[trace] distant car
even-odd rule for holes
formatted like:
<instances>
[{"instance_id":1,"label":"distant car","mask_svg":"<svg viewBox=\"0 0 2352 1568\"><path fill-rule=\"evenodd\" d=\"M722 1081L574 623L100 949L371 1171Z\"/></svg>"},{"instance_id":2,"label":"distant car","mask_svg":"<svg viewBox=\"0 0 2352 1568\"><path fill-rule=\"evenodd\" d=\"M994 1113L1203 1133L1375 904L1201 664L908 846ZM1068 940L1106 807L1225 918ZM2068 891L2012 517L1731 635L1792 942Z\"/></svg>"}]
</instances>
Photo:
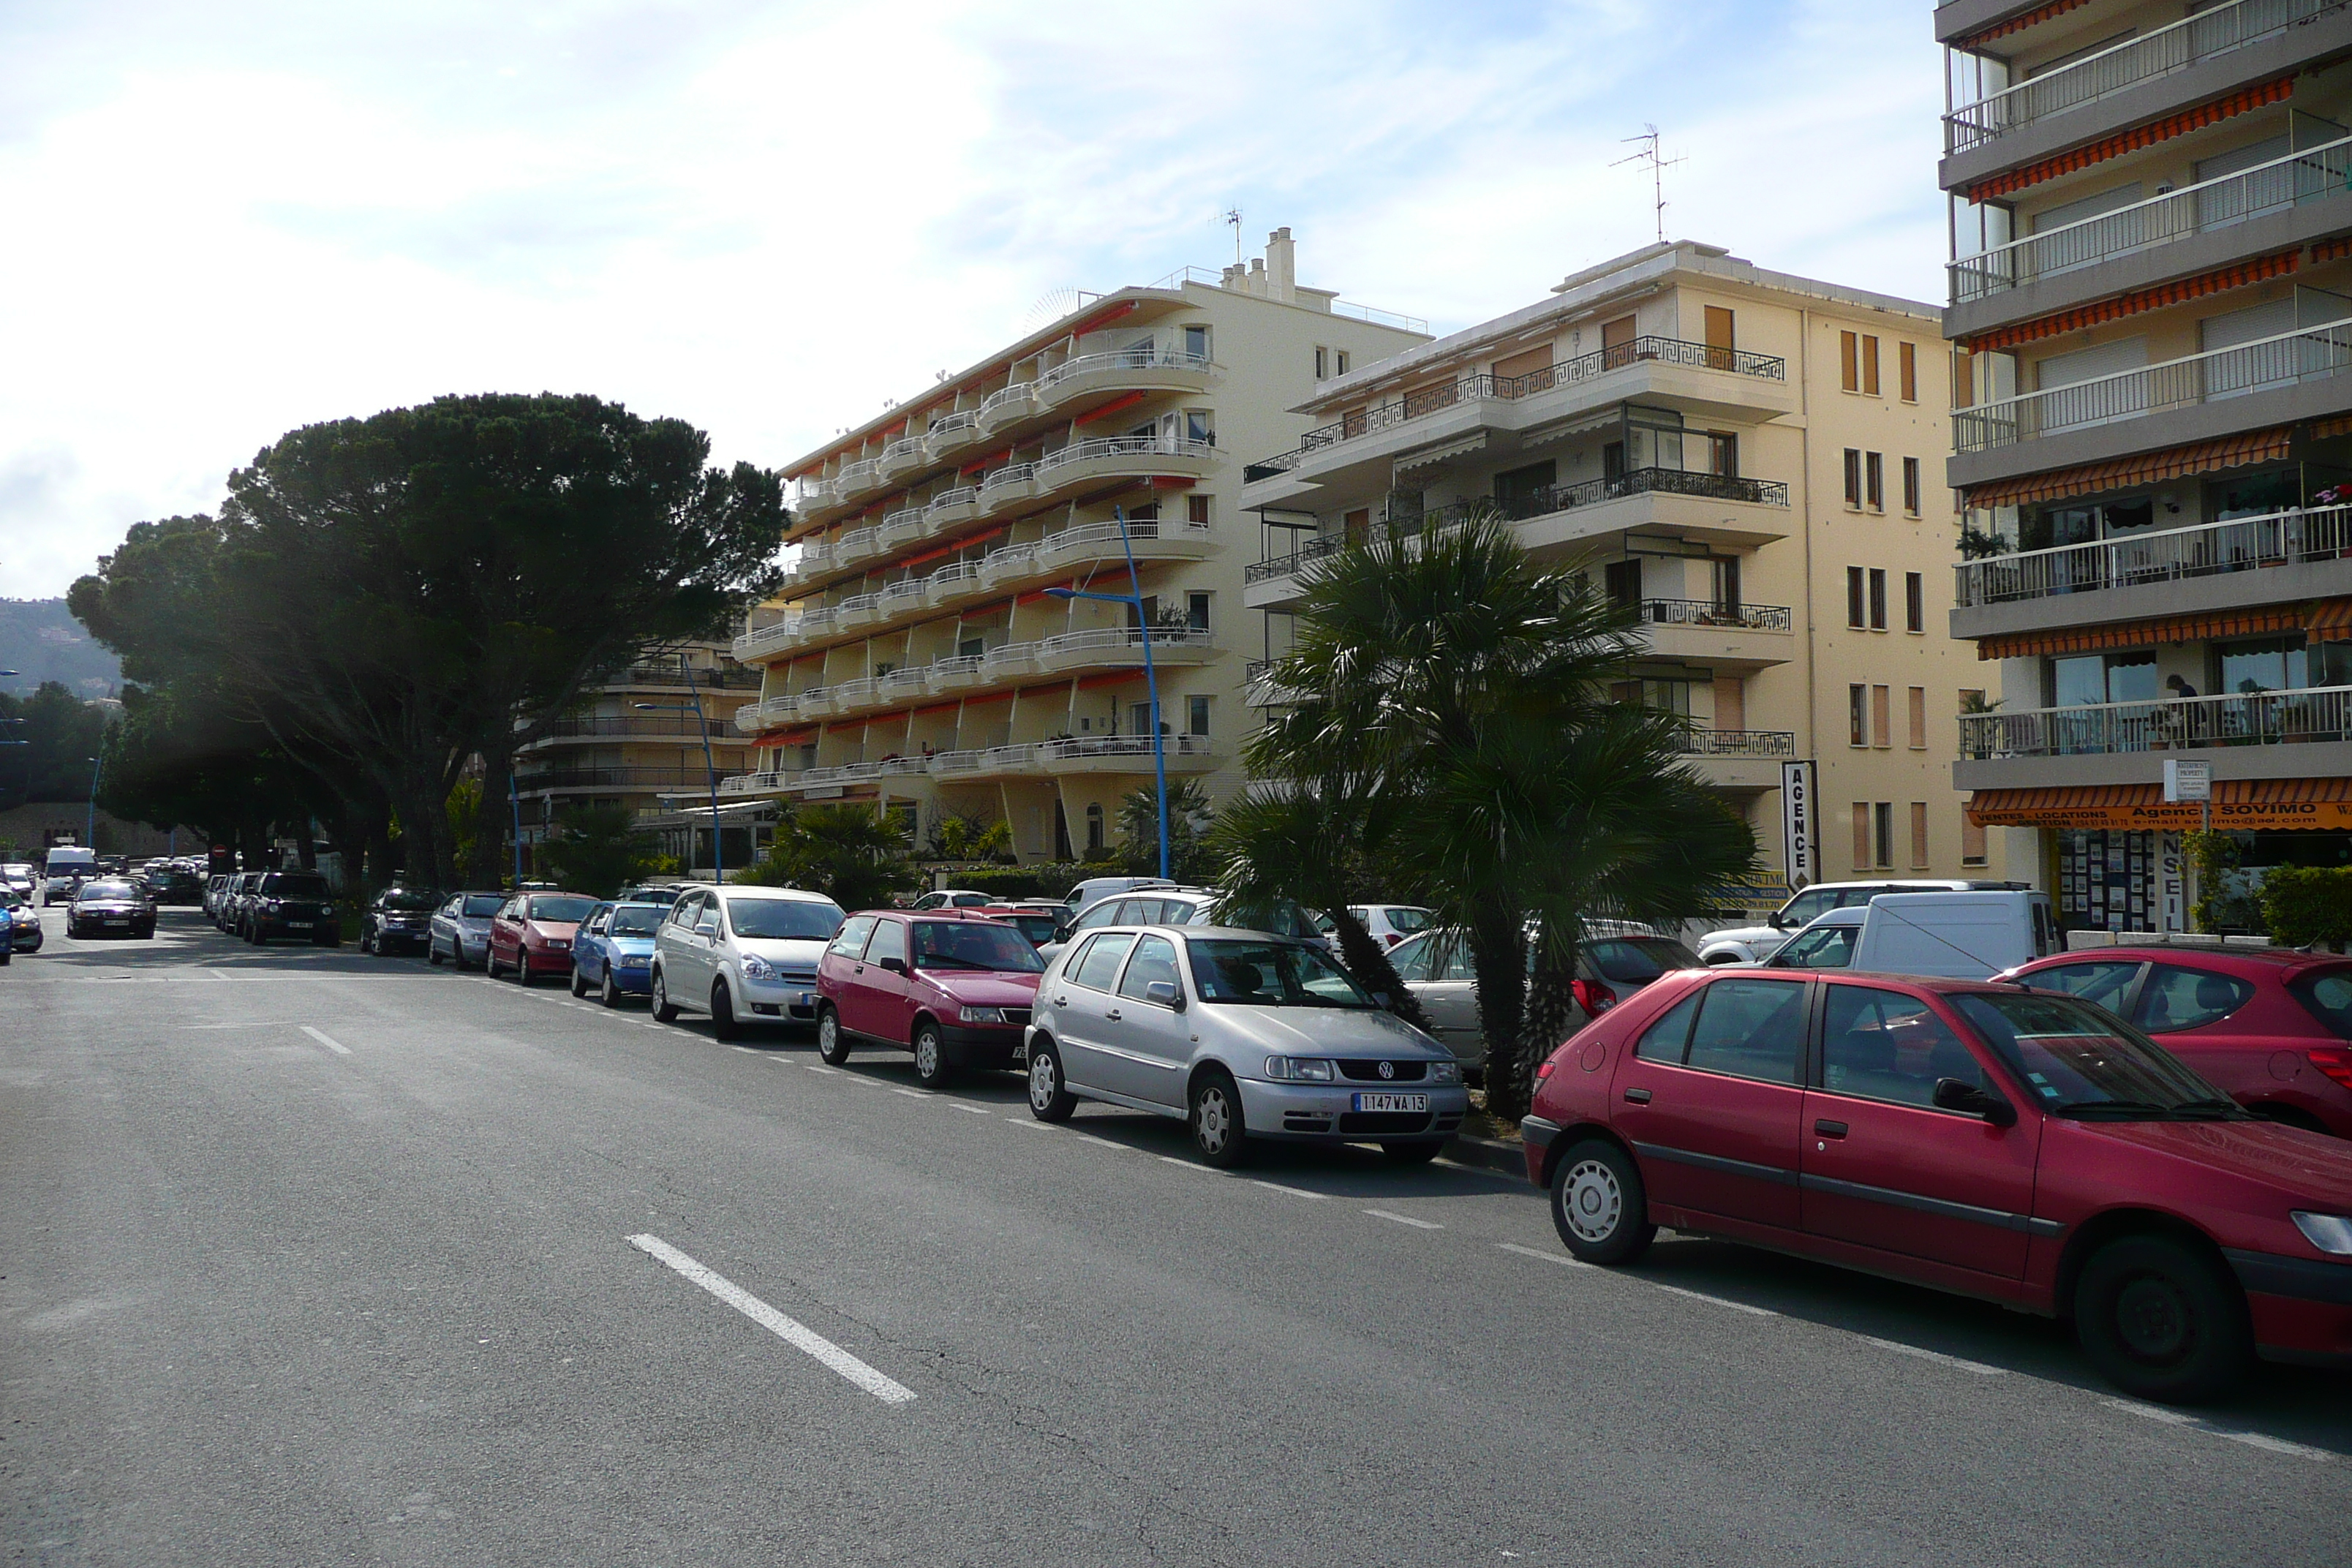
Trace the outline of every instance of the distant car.
<instances>
[{"instance_id":1,"label":"distant car","mask_svg":"<svg viewBox=\"0 0 2352 1568\"><path fill-rule=\"evenodd\" d=\"M434 914L428 925L426 955L429 963L437 965L445 960L460 970L486 967L491 921L509 899L503 891L476 890L451 895Z\"/></svg>"},{"instance_id":2,"label":"distant car","mask_svg":"<svg viewBox=\"0 0 2352 1568\"><path fill-rule=\"evenodd\" d=\"M31 898L37 891L39 878L37 868L29 863L10 862L0 865L0 883L13 889L22 896Z\"/></svg>"},{"instance_id":3,"label":"distant car","mask_svg":"<svg viewBox=\"0 0 2352 1568\"><path fill-rule=\"evenodd\" d=\"M1053 903L1025 902L1011 904L990 904L971 909L966 912L1013 925L1035 947L1042 948L1053 942L1061 923L1061 907Z\"/></svg>"},{"instance_id":4,"label":"distant car","mask_svg":"<svg viewBox=\"0 0 2352 1568\"><path fill-rule=\"evenodd\" d=\"M617 903L641 903L651 904L666 910L673 906L688 884L655 884L647 883L624 889L614 900Z\"/></svg>"},{"instance_id":5,"label":"distant car","mask_svg":"<svg viewBox=\"0 0 2352 1568\"><path fill-rule=\"evenodd\" d=\"M2081 997L2127 1020L2242 1105L2266 1119L2352 1139L2352 960L2339 955L2265 949L2208 950L2167 946L2103 948L2049 957L2007 971L1998 978Z\"/></svg>"},{"instance_id":6,"label":"distant car","mask_svg":"<svg viewBox=\"0 0 2352 1568\"><path fill-rule=\"evenodd\" d=\"M1466 944L1452 931L1442 928L1421 933L1391 951L1391 962L1428 1019L1433 1034L1452 1049L1472 1077L1482 1079L1486 1052L1474 991L1475 973ZM1570 1034L1670 972L1702 967L1700 959L1679 940L1626 925L1589 935L1580 952L1576 978L1572 981L1573 1014L1567 1031Z\"/></svg>"},{"instance_id":7,"label":"distant car","mask_svg":"<svg viewBox=\"0 0 2352 1568\"><path fill-rule=\"evenodd\" d=\"M196 907L202 905L205 890L204 881L194 874L173 867L152 868L142 875L155 903L178 907Z\"/></svg>"},{"instance_id":8,"label":"distant car","mask_svg":"<svg viewBox=\"0 0 2352 1568\"><path fill-rule=\"evenodd\" d=\"M822 956L816 983L822 1000L817 1029L819 1057L836 1065L848 1059L854 1042L871 1043L913 1052L918 1082L940 1088L959 1068L1002 1068L1015 1065L1045 965L1035 948L1016 927L967 911L935 909L910 912L868 911L848 917Z\"/></svg>"},{"instance_id":9,"label":"distant car","mask_svg":"<svg viewBox=\"0 0 2352 1568\"><path fill-rule=\"evenodd\" d=\"M325 878L315 872L295 870L263 872L247 889L240 901L241 935L252 945L263 945L280 937L307 941L317 946L340 946L341 938L340 916L334 906L332 891Z\"/></svg>"},{"instance_id":10,"label":"distant car","mask_svg":"<svg viewBox=\"0 0 2352 1568\"><path fill-rule=\"evenodd\" d=\"M80 878L69 875L49 876L43 884L42 898L43 907L50 907L61 903L70 903L80 883Z\"/></svg>"},{"instance_id":11,"label":"distant car","mask_svg":"<svg viewBox=\"0 0 2352 1568\"><path fill-rule=\"evenodd\" d=\"M1294 901L1281 899L1269 907L1253 910L1227 910L1220 915L1223 896L1214 890L1161 883L1097 900L1067 924L1040 952L1050 960L1078 933L1108 925L1205 925L1219 923L1313 942L1329 952L1329 942L1311 914Z\"/></svg>"},{"instance_id":12,"label":"distant car","mask_svg":"<svg viewBox=\"0 0 2352 1568\"><path fill-rule=\"evenodd\" d=\"M75 893L68 910L66 933L69 939L84 940L104 935L115 935L139 939L152 939L155 928L155 907L141 889L128 879L108 877L86 883Z\"/></svg>"},{"instance_id":13,"label":"distant car","mask_svg":"<svg viewBox=\"0 0 2352 1568\"><path fill-rule=\"evenodd\" d=\"M814 892L781 888L707 886L689 889L657 928L651 996L653 1017L671 1023L684 1011L709 1013L716 1038L733 1039L744 1024L816 1023L818 1015L817 974L820 957L843 923L843 912L832 900Z\"/></svg>"},{"instance_id":14,"label":"distant car","mask_svg":"<svg viewBox=\"0 0 2352 1568\"><path fill-rule=\"evenodd\" d=\"M1045 972L1026 1044L1029 1106L1039 1121L1064 1121L1083 1097L1186 1120L1201 1159L1228 1168L1244 1160L1249 1139L1319 1142L1377 1142L1391 1159L1414 1163L1435 1156L1469 1110L1458 1063L1444 1046L1384 1010L1314 943L1238 929L1166 927L1096 929L1082 934Z\"/></svg>"},{"instance_id":15,"label":"distant car","mask_svg":"<svg viewBox=\"0 0 2352 1568\"><path fill-rule=\"evenodd\" d=\"M525 987L540 975L568 976L572 969L571 947L577 927L599 900L572 893L534 891L516 895L506 901L490 921L485 971L493 980L510 971Z\"/></svg>"},{"instance_id":16,"label":"distant car","mask_svg":"<svg viewBox=\"0 0 2352 1568\"><path fill-rule=\"evenodd\" d=\"M1749 963L1769 958L1791 936L1828 910L1867 904L1874 896L1881 893L1949 890L2027 890L2030 884L2015 881L1934 879L1883 879L1815 884L1794 895L1761 926L1721 929L1706 935L1697 945L1698 956L1708 964Z\"/></svg>"},{"instance_id":17,"label":"distant car","mask_svg":"<svg viewBox=\"0 0 2352 1568\"><path fill-rule=\"evenodd\" d=\"M978 908L996 902L994 895L970 889L940 889L922 894L909 907L916 911L945 909Z\"/></svg>"},{"instance_id":18,"label":"distant car","mask_svg":"<svg viewBox=\"0 0 2352 1568\"><path fill-rule=\"evenodd\" d=\"M203 910L206 918L217 925L221 900L225 892L234 880L234 874L217 873L209 876L206 880L202 904Z\"/></svg>"},{"instance_id":19,"label":"distant car","mask_svg":"<svg viewBox=\"0 0 2352 1568\"><path fill-rule=\"evenodd\" d=\"M38 910L28 897L11 885L0 896L0 903L5 903L10 940L0 943L0 953L39 952L46 938Z\"/></svg>"},{"instance_id":20,"label":"distant car","mask_svg":"<svg viewBox=\"0 0 2352 1568\"><path fill-rule=\"evenodd\" d=\"M1349 912L1364 927L1374 941L1391 948L1429 928L1432 919L1431 911L1420 906L1387 905L1349 906ZM1328 937L1336 926L1328 916L1317 916L1318 928Z\"/></svg>"},{"instance_id":21,"label":"distant car","mask_svg":"<svg viewBox=\"0 0 2352 1568\"><path fill-rule=\"evenodd\" d=\"M424 952L430 943L432 915L442 900L432 889L395 884L380 891L362 913L359 944L362 952L382 955L405 950Z\"/></svg>"},{"instance_id":22,"label":"distant car","mask_svg":"<svg viewBox=\"0 0 2352 1568\"><path fill-rule=\"evenodd\" d=\"M669 907L650 902L604 902L594 906L573 937L571 989L573 996L583 996L594 989L606 1007L617 1007L625 995L650 994L655 933Z\"/></svg>"}]
</instances>

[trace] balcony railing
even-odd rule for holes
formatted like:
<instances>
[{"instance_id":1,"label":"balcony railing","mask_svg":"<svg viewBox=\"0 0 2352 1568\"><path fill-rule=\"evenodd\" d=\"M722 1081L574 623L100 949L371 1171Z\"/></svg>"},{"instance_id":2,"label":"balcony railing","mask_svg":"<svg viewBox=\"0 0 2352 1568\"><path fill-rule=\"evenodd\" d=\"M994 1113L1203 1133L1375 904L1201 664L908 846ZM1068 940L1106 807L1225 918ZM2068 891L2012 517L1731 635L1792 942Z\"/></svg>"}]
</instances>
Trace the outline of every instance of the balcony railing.
<instances>
[{"instance_id":1,"label":"balcony railing","mask_svg":"<svg viewBox=\"0 0 2352 1568\"><path fill-rule=\"evenodd\" d=\"M950 507L967 505L977 500L981 492L976 486L961 486L945 490L931 498L925 509L927 512L936 512Z\"/></svg>"},{"instance_id":2,"label":"balcony railing","mask_svg":"<svg viewBox=\"0 0 2352 1568\"><path fill-rule=\"evenodd\" d=\"M1147 640L1155 648L1176 647L1205 648L1212 647L1211 636L1206 628L1154 626L1148 630L1135 626L1083 629L1046 637L1031 646L1038 657L1102 649L1142 649Z\"/></svg>"},{"instance_id":3,"label":"balcony railing","mask_svg":"<svg viewBox=\"0 0 2352 1568\"><path fill-rule=\"evenodd\" d=\"M2029 237L1948 264L1950 299L1958 305L2206 231L2222 228L2346 192L2352 178L2352 137L2347 137Z\"/></svg>"},{"instance_id":4,"label":"balcony railing","mask_svg":"<svg viewBox=\"0 0 2352 1568\"><path fill-rule=\"evenodd\" d=\"M1957 567L1957 605L1969 607L2179 581L2283 564L2313 563L2352 555L2352 506L2330 506L2305 510L2296 510L2170 530L2133 532L2099 541L2018 552L1963 563Z\"/></svg>"},{"instance_id":5,"label":"balcony railing","mask_svg":"<svg viewBox=\"0 0 2352 1568\"><path fill-rule=\"evenodd\" d=\"M1004 465L988 473L980 489L984 500L990 493L1026 484L1035 478L1039 466L1036 462L1016 462Z\"/></svg>"},{"instance_id":6,"label":"balcony railing","mask_svg":"<svg viewBox=\"0 0 2352 1568\"><path fill-rule=\"evenodd\" d=\"M1791 612L1789 607L1744 604L1727 605L1713 601L1674 599L1645 599L1639 603L1640 618L1646 624L1733 628L1780 632L1792 630Z\"/></svg>"},{"instance_id":7,"label":"balcony railing","mask_svg":"<svg viewBox=\"0 0 2352 1568\"><path fill-rule=\"evenodd\" d=\"M788 615L771 624L735 637L730 646L731 655L739 661L747 661L796 641L802 633L802 616L795 615Z\"/></svg>"},{"instance_id":8,"label":"balcony railing","mask_svg":"<svg viewBox=\"0 0 2352 1568\"><path fill-rule=\"evenodd\" d=\"M725 669L700 668L684 672L674 666L634 667L608 678L603 684L614 687L637 686L675 687L699 686L707 689L757 690L761 683L761 672L756 669Z\"/></svg>"},{"instance_id":9,"label":"balcony railing","mask_svg":"<svg viewBox=\"0 0 2352 1568\"><path fill-rule=\"evenodd\" d=\"M1270 678L1278 661L1268 658L1247 661L1244 667L1244 685L1255 685Z\"/></svg>"},{"instance_id":10,"label":"balcony railing","mask_svg":"<svg viewBox=\"0 0 2352 1568\"><path fill-rule=\"evenodd\" d=\"M1958 153L2004 134L2279 33L2325 13L2341 8L2347 0L2230 0L2185 19L2083 58L1946 115L1946 153Z\"/></svg>"},{"instance_id":11,"label":"balcony railing","mask_svg":"<svg viewBox=\"0 0 2352 1568\"><path fill-rule=\"evenodd\" d=\"M1695 729L1684 731L1676 750L1685 755L1722 757L1787 758L1796 755L1795 732Z\"/></svg>"},{"instance_id":12,"label":"balcony railing","mask_svg":"<svg viewBox=\"0 0 2352 1568\"><path fill-rule=\"evenodd\" d=\"M542 733L541 740L588 738L690 739L698 742L704 731L691 715L672 718L583 716L557 719ZM724 723L726 715L713 710L707 721L715 728Z\"/></svg>"},{"instance_id":13,"label":"balcony railing","mask_svg":"<svg viewBox=\"0 0 2352 1568\"><path fill-rule=\"evenodd\" d=\"M1071 464L1104 458L1167 457L1197 459L1213 459L1220 454L1213 443L1163 436L1127 436L1077 440L1044 456L1029 468L1039 481L1049 479L1055 471Z\"/></svg>"},{"instance_id":14,"label":"balcony railing","mask_svg":"<svg viewBox=\"0 0 2352 1568\"><path fill-rule=\"evenodd\" d=\"M1045 760L1066 760L1107 756L1147 758L1153 756L1153 740L1149 734L1071 737L1040 743L1035 750ZM1208 755L1213 752L1209 736L1188 734L1170 734L1161 738L1166 756Z\"/></svg>"},{"instance_id":15,"label":"balcony railing","mask_svg":"<svg viewBox=\"0 0 2352 1568\"><path fill-rule=\"evenodd\" d=\"M1581 383L1637 363L1654 363L1694 366L1776 381L1786 381L1786 360L1738 349L1645 335L1515 377L1475 374L1417 390L1393 401L1374 405L1306 433L1297 449L1246 466L1245 483L1295 468L1308 455L1323 447L1417 419L1466 403L1486 400L1512 401Z\"/></svg>"},{"instance_id":16,"label":"balcony railing","mask_svg":"<svg viewBox=\"0 0 2352 1568\"><path fill-rule=\"evenodd\" d=\"M836 500L845 500L851 495L879 482L879 467L877 458L866 458L844 466L834 477L832 483L833 494Z\"/></svg>"},{"instance_id":17,"label":"balcony railing","mask_svg":"<svg viewBox=\"0 0 2352 1568\"><path fill-rule=\"evenodd\" d=\"M607 788L651 789L684 786L703 787L710 782L710 773L703 767L618 766L600 768L556 769L514 776L516 788L520 793ZM722 769L718 775L722 784L735 772Z\"/></svg>"},{"instance_id":18,"label":"balcony railing","mask_svg":"<svg viewBox=\"0 0 2352 1568\"><path fill-rule=\"evenodd\" d=\"M2065 432L2338 375L2352 366L2352 318L1955 412L1955 447L1961 453L1981 452Z\"/></svg>"},{"instance_id":19,"label":"balcony railing","mask_svg":"<svg viewBox=\"0 0 2352 1568\"><path fill-rule=\"evenodd\" d=\"M960 437L971 430L977 424L978 416L976 411L959 411L942 415L931 420L925 433L925 440L947 440Z\"/></svg>"},{"instance_id":20,"label":"balcony railing","mask_svg":"<svg viewBox=\"0 0 2352 1568\"><path fill-rule=\"evenodd\" d=\"M1686 495L1707 500L1787 508L1790 504L1788 484L1682 468L1649 468L1571 484L1541 487L1507 500L1484 498L1396 517L1391 521L1407 527L1444 526L1489 510L1513 522L1641 495L1655 493Z\"/></svg>"},{"instance_id":21,"label":"balcony railing","mask_svg":"<svg viewBox=\"0 0 2352 1568\"><path fill-rule=\"evenodd\" d=\"M1118 520L1074 525L1044 536L1032 546L1039 561L1074 550L1096 552L1108 555L1118 552L1123 525L1129 542L1150 542L1166 539L1205 540L1213 535L1213 525L1183 520L1130 519L1123 524Z\"/></svg>"},{"instance_id":22,"label":"balcony railing","mask_svg":"<svg viewBox=\"0 0 2352 1568\"><path fill-rule=\"evenodd\" d=\"M1254 584L1297 574L1310 564L1344 550L1349 542L1349 536L1343 532L1315 538L1289 553L1246 566L1244 574L1245 584Z\"/></svg>"},{"instance_id":23,"label":"balcony railing","mask_svg":"<svg viewBox=\"0 0 2352 1568\"><path fill-rule=\"evenodd\" d=\"M881 464L887 467L908 461L919 461L922 457L923 438L922 435L909 435L891 441L884 448L880 456Z\"/></svg>"},{"instance_id":24,"label":"balcony railing","mask_svg":"<svg viewBox=\"0 0 2352 1568\"><path fill-rule=\"evenodd\" d=\"M1171 348L1155 351L1150 341L1128 348L1078 355L1044 371L1034 384L1042 395L1065 381L1097 372L1160 368L1205 372L1214 367L1207 356Z\"/></svg>"},{"instance_id":25,"label":"balcony railing","mask_svg":"<svg viewBox=\"0 0 2352 1568\"><path fill-rule=\"evenodd\" d=\"M1975 761L2343 741L2352 738L2352 687L2331 687L2208 697L2179 698L1959 716L1961 755Z\"/></svg>"}]
</instances>

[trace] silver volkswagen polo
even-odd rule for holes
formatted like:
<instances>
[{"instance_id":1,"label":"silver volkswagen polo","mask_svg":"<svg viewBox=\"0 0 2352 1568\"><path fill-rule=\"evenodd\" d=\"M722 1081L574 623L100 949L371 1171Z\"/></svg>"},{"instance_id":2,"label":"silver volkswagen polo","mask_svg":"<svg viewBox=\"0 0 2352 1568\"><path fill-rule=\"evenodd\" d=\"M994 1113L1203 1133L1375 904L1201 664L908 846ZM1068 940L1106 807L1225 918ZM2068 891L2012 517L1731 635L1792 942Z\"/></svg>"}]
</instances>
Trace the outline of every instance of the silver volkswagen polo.
<instances>
[{"instance_id":1,"label":"silver volkswagen polo","mask_svg":"<svg viewBox=\"0 0 2352 1568\"><path fill-rule=\"evenodd\" d=\"M1223 1168L1240 1163L1249 1139L1339 1142L1376 1142L1392 1159L1416 1163L1433 1157L1460 1124L1469 1104L1457 1062L1447 1048L1381 1008L1317 946L1294 939L1224 927L1113 927L1080 934L1045 971L1026 1038L1030 1109L1040 1121L1063 1121L1082 1097L1186 1120L1203 1161Z\"/></svg>"}]
</instances>

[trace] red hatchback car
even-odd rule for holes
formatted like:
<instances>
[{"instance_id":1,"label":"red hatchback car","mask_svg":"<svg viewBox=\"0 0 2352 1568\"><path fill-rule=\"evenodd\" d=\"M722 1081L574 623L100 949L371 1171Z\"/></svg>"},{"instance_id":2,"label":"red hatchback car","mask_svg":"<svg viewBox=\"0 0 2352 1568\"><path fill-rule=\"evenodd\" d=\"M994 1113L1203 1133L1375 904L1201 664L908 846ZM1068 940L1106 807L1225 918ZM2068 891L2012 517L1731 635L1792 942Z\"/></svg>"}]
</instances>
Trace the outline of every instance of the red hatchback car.
<instances>
[{"instance_id":1,"label":"red hatchback car","mask_svg":"<svg viewBox=\"0 0 2352 1568\"><path fill-rule=\"evenodd\" d=\"M541 975L568 978L572 971L572 944L578 926L598 901L586 896L560 892L532 892L510 898L492 918L486 948L486 973L492 980L511 970L525 986Z\"/></svg>"},{"instance_id":2,"label":"red hatchback car","mask_svg":"<svg viewBox=\"0 0 2352 1568\"><path fill-rule=\"evenodd\" d=\"M1013 926L959 910L872 911L849 916L821 958L818 973L818 1054L826 1063L841 1064L857 1040L913 1051L919 1082L940 1087L958 1067L1008 1068L1016 1063L1045 965L1034 945Z\"/></svg>"},{"instance_id":3,"label":"red hatchback car","mask_svg":"<svg viewBox=\"0 0 2352 1568\"><path fill-rule=\"evenodd\" d=\"M2160 947L2097 949L2035 961L1999 977L2082 996L2128 1020L2241 1103L2271 1120L2352 1139L2352 958L2290 951Z\"/></svg>"},{"instance_id":4,"label":"red hatchback car","mask_svg":"<svg viewBox=\"0 0 2352 1568\"><path fill-rule=\"evenodd\" d=\"M1659 1226L1742 1241L2070 1319L2087 1356L2115 1384L2142 1397L2187 1402L2228 1390L2253 1358L2352 1366L2352 1144L2255 1119L2137 1031L2076 998L2011 985L1855 975L1721 970L1669 973L1569 1040L1545 1064L1524 1132L1530 1178L1551 1191L1554 1223L1570 1251L1590 1263L1622 1264L1641 1254Z\"/></svg>"}]
</instances>

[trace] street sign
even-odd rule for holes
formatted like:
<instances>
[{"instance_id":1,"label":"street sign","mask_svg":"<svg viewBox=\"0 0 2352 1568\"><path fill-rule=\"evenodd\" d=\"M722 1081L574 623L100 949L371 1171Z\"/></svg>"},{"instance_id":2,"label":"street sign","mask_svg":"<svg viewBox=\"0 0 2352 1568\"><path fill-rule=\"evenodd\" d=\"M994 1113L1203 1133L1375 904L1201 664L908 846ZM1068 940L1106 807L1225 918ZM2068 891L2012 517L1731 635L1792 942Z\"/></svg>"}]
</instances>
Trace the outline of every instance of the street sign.
<instances>
[{"instance_id":1,"label":"street sign","mask_svg":"<svg viewBox=\"0 0 2352 1568\"><path fill-rule=\"evenodd\" d=\"M1792 892L1818 880L1818 823L1816 795L1816 763L1811 760L1783 762L1781 788L1784 833L1784 864L1788 883Z\"/></svg>"},{"instance_id":2,"label":"street sign","mask_svg":"<svg viewBox=\"0 0 2352 1568\"><path fill-rule=\"evenodd\" d=\"M2204 802L2210 800L2210 762L2204 760L2166 759L2163 764L2163 800L2168 804Z\"/></svg>"}]
</instances>

